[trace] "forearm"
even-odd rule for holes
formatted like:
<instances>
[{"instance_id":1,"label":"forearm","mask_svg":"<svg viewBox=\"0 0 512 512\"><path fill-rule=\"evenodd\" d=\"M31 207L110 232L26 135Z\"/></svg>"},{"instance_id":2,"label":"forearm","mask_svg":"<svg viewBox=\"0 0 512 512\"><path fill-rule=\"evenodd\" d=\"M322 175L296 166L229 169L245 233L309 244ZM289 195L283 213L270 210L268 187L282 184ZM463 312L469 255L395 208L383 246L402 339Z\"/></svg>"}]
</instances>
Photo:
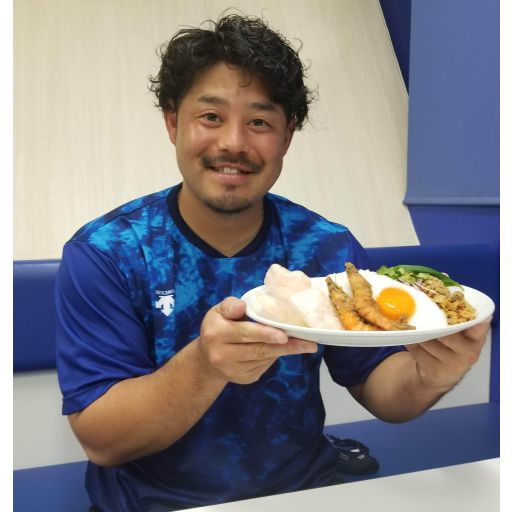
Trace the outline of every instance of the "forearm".
<instances>
[{"instance_id":1,"label":"forearm","mask_svg":"<svg viewBox=\"0 0 512 512\"><path fill-rule=\"evenodd\" d=\"M400 352L390 356L375 368L364 384L351 390L354 397L368 410L377 417L385 421L394 422L401 422L410 420L420 415L437 402L451 387L437 387L427 385L421 378L418 372L416 362L409 352Z\"/></svg>"},{"instance_id":2,"label":"forearm","mask_svg":"<svg viewBox=\"0 0 512 512\"><path fill-rule=\"evenodd\" d=\"M185 434L204 414L225 387L226 381L210 371L201 356L196 340L183 349L158 370L151 374L126 380L116 384L106 393L82 411L70 417L72 427L90 459L97 464L107 466L116 465L161 451L171 445Z\"/></svg>"},{"instance_id":3,"label":"forearm","mask_svg":"<svg viewBox=\"0 0 512 512\"><path fill-rule=\"evenodd\" d=\"M406 346L407 351L394 354L385 359L373 370L365 383L350 390L354 397L373 414L382 419L395 422L406 421L419 415L436 403L443 395L455 386L478 359L489 332L490 318L489 319L462 331L444 337Z\"/></svg>"}]
</instances>

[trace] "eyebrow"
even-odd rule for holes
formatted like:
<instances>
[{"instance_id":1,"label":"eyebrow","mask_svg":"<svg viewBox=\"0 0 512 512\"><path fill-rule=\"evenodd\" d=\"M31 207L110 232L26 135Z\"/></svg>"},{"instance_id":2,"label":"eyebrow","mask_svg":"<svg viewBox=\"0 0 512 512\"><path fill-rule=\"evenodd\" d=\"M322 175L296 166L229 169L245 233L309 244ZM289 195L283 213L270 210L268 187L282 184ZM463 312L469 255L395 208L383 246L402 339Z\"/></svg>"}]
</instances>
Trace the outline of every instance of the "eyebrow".
<instances>
[{"instance_id":1,"label":"eyebrow","mask_svg":"<svg viewBox=\"0 0 512 512\"><path fill-rule=\"evenodd\" d=\"M217 96L209 95L203 95L198 98L199 102L212 105L224 106L229 104L229 101L223 98ZM275 105L271 102L260 102L256 101L250 103L250 107L256 110L273 112L277 110Z\"/></svg>"}]
</instances>

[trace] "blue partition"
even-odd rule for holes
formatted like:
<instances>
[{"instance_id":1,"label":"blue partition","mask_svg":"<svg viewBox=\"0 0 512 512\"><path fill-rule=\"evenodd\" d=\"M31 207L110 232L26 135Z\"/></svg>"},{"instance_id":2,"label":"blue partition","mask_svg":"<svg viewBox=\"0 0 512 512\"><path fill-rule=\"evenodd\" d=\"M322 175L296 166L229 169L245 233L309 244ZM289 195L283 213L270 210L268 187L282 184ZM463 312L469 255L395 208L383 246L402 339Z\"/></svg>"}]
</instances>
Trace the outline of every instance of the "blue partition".
<instances>
[{"instance_id":1,"label":"blue partition","mask_svg":"<svg viewBox=\"0 0 512 512\"><path fill-rule=\"evenodd\" d=\"M411 14L409 134L408 149L408 182L405 203L410 204L453 205L499 205L499 142L500 138L499 85L499 0L413 0Z\"/></svg>"}]
</instances>

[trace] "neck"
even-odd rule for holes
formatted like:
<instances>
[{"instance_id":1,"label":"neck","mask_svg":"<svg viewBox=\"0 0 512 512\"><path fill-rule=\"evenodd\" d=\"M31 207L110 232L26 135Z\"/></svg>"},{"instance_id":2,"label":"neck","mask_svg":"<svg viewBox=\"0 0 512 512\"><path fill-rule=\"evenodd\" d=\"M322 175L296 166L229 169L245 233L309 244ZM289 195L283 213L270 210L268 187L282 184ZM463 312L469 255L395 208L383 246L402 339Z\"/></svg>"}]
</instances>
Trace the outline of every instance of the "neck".
<instances>
[{"instance_id":1,"label":"neck","mask_svg":"<svg viewBox=\"0 0 512 512\"><path fill-rule=\"evenodd\" d=\"M206 206L200 201L195 199L187 190L181 189L178 196L178 208L183 219L192 231L205 242L225 256L232 256L240 251L250 243L256 236L261 228L264 218L263 200L241 212L231 213L217 212Z\"/></svg>"}]
</instances>

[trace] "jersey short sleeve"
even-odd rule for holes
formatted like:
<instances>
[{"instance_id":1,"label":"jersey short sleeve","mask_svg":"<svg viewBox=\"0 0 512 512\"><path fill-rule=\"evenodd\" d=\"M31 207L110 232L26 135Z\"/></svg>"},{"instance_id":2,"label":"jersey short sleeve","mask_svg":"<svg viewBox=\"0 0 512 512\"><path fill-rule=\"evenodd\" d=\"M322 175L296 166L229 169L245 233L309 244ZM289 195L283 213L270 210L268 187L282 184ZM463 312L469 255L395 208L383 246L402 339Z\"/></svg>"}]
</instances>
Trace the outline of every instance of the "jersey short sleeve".
<instances>
[{"instance_id":1,"label":"jersey short sleeve","mask_svg":"<svg viewBox=\"0 0 512 512\"><path fill-rule=\"evenodd\" d=\"M86 243L73 241L65 245L56 284L57 327L56 331L57 359L59 382L63 396L62 414L70 414L83 409L98 398L117 382L154 371L155 366L151 357L144 323L137 315L132 304L124 277L108 256Z\"/></svg>"}]
</instances>

